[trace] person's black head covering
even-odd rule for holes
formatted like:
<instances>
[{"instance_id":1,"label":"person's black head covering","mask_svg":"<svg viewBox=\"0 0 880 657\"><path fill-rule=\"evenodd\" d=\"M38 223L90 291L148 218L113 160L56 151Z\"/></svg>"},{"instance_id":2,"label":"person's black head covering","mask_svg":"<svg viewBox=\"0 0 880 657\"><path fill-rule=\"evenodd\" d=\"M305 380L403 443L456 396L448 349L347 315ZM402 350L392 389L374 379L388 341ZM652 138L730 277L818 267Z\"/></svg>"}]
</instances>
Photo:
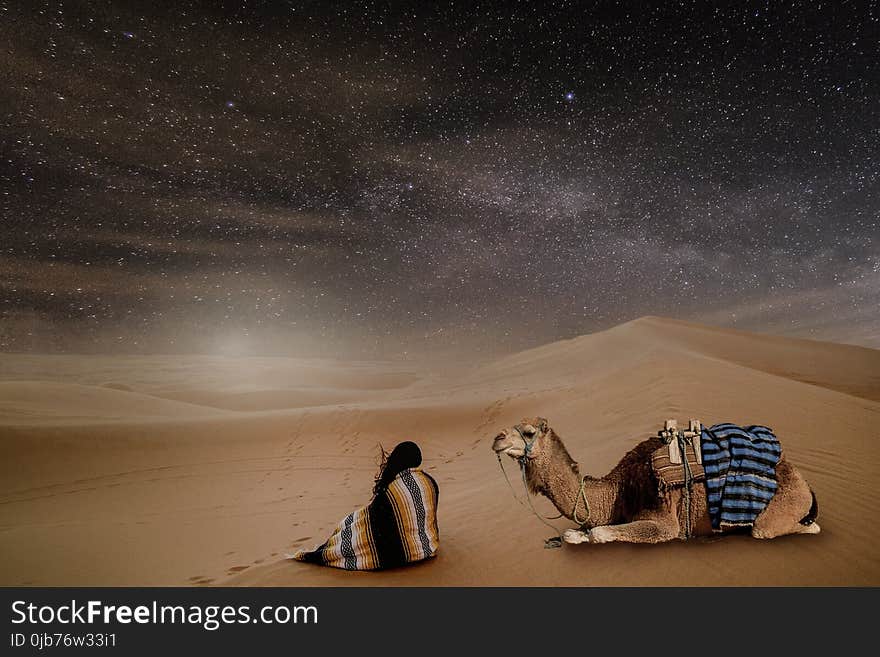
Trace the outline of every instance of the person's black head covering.
<instances>
[{"instance_id":1,"label":"person's black head covering","mask_svg":"<svg viewBox=\"0 0 880 657\"><path fill-rule=\"evenodd\" d=\"M406 469L415 468L419 466L422 461L422 457L420 449L414 442L406 441L397 445L387 457L376 480L374 491L375 494L386 488L396 476Z\"/></svg>"}]
</instances>

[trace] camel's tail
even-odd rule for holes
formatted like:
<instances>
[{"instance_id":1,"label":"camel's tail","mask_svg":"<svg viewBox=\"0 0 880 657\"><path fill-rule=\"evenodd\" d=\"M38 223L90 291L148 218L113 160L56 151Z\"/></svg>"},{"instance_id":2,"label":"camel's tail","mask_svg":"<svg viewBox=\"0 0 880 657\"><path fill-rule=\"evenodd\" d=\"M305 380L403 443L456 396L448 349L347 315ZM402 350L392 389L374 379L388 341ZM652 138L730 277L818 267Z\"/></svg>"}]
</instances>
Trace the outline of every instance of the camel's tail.
<instances>
[{"instance_id":1,"label":"camel's tail","mask_svg":"<svg viewBox=\"0 0 880 657\"><path fill-rule=\"evenodd\" d=\"M812 500L811 506L806 516L799 521L801 525L807 526L812 525L815 521L818 515L818 505L816 497L814 492L810 489Z\"/></svg>"}]
</instances>

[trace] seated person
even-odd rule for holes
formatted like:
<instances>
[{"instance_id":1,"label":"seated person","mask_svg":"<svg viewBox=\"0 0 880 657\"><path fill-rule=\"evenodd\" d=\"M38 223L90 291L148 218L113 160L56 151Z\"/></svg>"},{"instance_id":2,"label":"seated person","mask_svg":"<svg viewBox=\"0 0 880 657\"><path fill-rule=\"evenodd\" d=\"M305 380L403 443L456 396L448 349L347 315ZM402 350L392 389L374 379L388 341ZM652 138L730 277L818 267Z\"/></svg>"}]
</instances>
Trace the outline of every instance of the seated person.
<instances>
[{"instance_id":1,"label":"seated person","mask_svg":"<svg viewBox=\"0 0 880 657\"><path fill-rule=\"evenodd\" d=\"M342 520L324 544L312 550L302 550L290 556L296 560L351 570L374 570L395 567L433 557L438 549L439 539L436 513L439 494L438 486L432 477L418 469L422 459L421 451L415 443L409 441L398 444L390 454L383 453L382 462L375 480L372 499L367 506L359 508Z\"/></svg>"}]
</instances>

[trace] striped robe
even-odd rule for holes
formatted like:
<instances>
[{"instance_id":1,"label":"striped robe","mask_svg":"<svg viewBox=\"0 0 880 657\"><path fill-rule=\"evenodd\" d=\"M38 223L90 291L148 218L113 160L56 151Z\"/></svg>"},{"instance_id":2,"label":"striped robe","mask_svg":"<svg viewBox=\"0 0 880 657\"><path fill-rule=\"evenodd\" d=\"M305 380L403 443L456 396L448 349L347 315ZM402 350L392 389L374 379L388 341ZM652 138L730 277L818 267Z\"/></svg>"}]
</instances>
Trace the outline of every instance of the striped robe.
<instances>
[{"instance_id":1,"label":"striped robe","mask_svg":"<svg viewBox=\"0 0 880 657\"><path fill-rule=\"evenodd\" d=\"M291 559L350 570L374 570L395 567L435 556L439 545L439 535L436 515L439 492L437 485L432 477L418 469L408 469L403 471L365 507L357 509L342 520L326 542L312 550L301 550L292 555Z\"/></svg>"},{"instance_id":2,"label":"striped robe","mask_svg":"<svg viewBox=\"0 0 880 657\"><path fill-rule=\"evenodd\" d=\"M777 489L775 470L781 454L781 447L776 437L769 428L762 426L741 427L723 422L701 430L701 445L706 481L708 507L713 529L719 531L730 528L751 526L773 496Z\"/></svg>"}]
</instances>

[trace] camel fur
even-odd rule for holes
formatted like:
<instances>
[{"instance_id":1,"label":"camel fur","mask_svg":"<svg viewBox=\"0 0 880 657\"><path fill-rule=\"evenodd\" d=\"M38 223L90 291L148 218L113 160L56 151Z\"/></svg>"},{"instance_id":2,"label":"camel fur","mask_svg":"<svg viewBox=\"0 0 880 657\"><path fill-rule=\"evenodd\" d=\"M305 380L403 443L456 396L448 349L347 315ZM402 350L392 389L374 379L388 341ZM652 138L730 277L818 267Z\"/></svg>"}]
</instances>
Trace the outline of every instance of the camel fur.
<instances>
[{"instance_id":1,"label":"camel fur","mask_svg":"<svg viewBox=\"0 0 880 657\"><path fill-rule=\"evenodd\" d=\"M582 481L589 511L586 521L580 529L568 529L562 536L567 543L606 543L610 542L657 543L685 537L686 513L683 488L661 490L651 465L651 454L665 443L660 437L652 437L638 444L605 476L598 478L580 474L578 465L570 455L561 439L544 418L528 418L516 427L504 430L493 439L493 450L499 454L504 453L522 463L529 492L546 496L563 516L572 520ZM750 529L754 538L767 539L789 534L817 534L821 530L815 520L816 512L815 497L800 472L782 454L776 469L778 490ZM690 508L691 536L709 536L717 533L712 528L707 504L705 482L693 483ZM577 509L578 523L584 520L585 511L582 498Z\"/></svg>"}]
</instances>

